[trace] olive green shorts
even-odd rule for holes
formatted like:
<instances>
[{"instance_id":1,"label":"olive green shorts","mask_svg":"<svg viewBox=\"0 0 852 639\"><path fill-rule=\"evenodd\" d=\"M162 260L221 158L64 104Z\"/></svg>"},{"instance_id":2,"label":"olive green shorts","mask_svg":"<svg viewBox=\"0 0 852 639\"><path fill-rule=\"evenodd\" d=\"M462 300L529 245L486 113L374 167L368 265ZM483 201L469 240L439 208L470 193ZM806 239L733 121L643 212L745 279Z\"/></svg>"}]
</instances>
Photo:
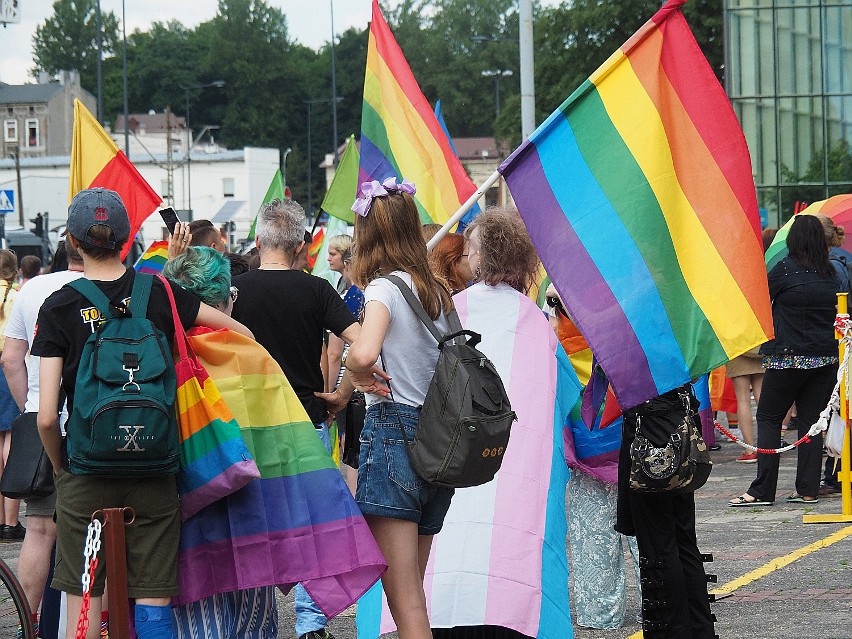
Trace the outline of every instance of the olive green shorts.
<instances>
[{"instance_id":1,"label":"olive green shorts","mask_svg":"<svg viewBox=\"0 0 852 639\"><path fill-rule=\"evenodd\" d=\"M52 587L74 595L82 595L81 579L87 530L93 513L101 508L130 507L135 511L135 521L125 526L128 586L128 595L132 598L149 598L170 597L177 594L177 559L180 529L179 501L174 474L142 478L121 478L71 474L62 470L56 479L57 495L56 511L57 531L56 563ZM102 530L98 565L91 591L92 596L102 596L106 571L104 534Z\"/></svg>"}]
</instances>

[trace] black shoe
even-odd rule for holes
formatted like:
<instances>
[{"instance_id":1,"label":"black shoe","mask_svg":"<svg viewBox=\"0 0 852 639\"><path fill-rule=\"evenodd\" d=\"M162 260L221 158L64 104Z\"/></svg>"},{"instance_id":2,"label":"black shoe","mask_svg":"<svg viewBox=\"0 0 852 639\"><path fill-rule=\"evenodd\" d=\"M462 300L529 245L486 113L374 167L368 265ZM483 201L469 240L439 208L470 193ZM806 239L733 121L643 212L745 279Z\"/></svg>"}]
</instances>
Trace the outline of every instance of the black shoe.
<instances>
[{"instance_id":1,"label":"black shoe","mask_svg":"<svg viewBox=\"0 0 852 639\"><path fill-rule=\"evenodd\" d=\"M335 639L333 635L326 628L322 628L322 629L302 634L298 639Z\"/></svg>"},{"instance_id":2,"label":"black shoe","mask_svg":"<svg viewBox=\"0 0 852 639\"><path fill-rule=\"evenodd\" d=\"M0 531L0 538L3 541L10 541L15 542L23 540L25 535L25 529L20 522L15 526L3 525Z\"/></svg>"}]
</instances>

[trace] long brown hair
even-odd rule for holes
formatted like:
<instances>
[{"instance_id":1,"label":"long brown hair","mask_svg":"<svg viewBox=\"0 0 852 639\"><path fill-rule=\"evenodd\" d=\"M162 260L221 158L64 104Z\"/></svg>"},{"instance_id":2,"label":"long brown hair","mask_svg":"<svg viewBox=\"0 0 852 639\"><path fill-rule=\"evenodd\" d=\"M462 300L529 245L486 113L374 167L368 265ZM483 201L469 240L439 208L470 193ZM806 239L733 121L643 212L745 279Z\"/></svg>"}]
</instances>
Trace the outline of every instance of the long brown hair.
<instances>
[{"instance_id":1,"label":"long brown hair","mask_svg":"<svg viewBox=\"0 0 852 639\"><path fill-rule=\"evenodd\" d=\"M392 192L387 195L374 198L367 216L355 215L355 239L353 257L353 279L363 290L372 280L397 270L407 272L411 277L414 288L428 315L436 320L442 312L446 313L453 308L450 292L433 274L429 265L426 247L415 202L411 196L402 192Z\"/></svg>"},{"instance_id":2,"label":"long brown hair","mask_svg":"<svg viewBox=\"0 0 852 639\"><path fill-rule=\"evenodd\" d=\"M459 262L463 258L465 246L465 239L460 235L453 233L448 233L437 243L429 254L430 263L436 275L447 283L451 291L458 292L464 290L467 285L466 279L459 269Z\"/></svg>"},{"instance_id":3,"label":"long brown hair","mask_svg":"<svg viewBox=\"0 0 852 639\"><path fill-rule=\"evenodd\" d=\"M6 288L0 306L0 320L6 317L5 309L6 303L14 286L17 273L18 261L15 253L7 249L0 249L0 279L6 283Z\"/></svg>"}]
</instances>

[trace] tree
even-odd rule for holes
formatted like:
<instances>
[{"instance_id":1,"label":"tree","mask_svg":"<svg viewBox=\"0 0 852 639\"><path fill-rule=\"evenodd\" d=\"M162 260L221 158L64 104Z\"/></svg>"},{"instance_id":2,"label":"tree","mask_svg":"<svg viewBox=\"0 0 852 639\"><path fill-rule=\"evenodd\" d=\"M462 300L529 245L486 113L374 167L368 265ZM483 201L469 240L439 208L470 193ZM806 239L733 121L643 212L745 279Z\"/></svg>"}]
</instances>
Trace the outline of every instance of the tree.
<instances>
[{"instance_id":1,"label":"tree","mask_svg":"<svg viewBox=\"0 0 852 639\"><path fill-rule=\"evenodd\" d=\"M97 89L97 0L57 0L53 5L54 14L37 27L33 40L33 57L36 66L32 71L34 77L42 70L52 75L62 70L79 70L81 78L81 86L94 93ZM118 41L118 21L114 13L101 11L103 57L107 57L112 54Z\"/></svg>"}]
</instances>

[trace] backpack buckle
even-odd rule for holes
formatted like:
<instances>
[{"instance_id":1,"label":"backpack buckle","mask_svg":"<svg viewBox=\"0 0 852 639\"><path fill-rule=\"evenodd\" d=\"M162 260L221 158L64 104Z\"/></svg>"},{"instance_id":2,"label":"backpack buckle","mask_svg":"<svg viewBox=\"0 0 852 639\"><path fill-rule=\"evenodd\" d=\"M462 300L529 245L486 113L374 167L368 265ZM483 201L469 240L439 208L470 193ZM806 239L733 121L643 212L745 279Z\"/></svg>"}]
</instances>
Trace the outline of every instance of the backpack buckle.
<instances>
[{"instance_id":1,"label":"backpack buckle","mask_svg":"<svg viewBox=\"0 0 852 639\"><path fill-rule=\"evenodd\" d=\"M134 387L131 392L140 392L141 388L134 378L134 373L140 369L139 365L138 356L136 353L126 352L123 355L123 368L128 374L128 381L123 385L122 389L124 392L128 392L128 387Z\"/></svg>"}]
</instances>

